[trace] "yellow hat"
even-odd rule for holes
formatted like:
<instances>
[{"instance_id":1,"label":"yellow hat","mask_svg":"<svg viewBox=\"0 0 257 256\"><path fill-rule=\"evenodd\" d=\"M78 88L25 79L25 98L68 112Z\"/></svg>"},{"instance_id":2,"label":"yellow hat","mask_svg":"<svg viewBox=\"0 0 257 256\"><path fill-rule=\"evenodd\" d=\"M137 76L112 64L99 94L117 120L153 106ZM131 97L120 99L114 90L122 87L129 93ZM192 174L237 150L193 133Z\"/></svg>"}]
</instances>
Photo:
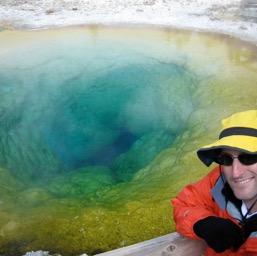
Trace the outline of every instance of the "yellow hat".
<instances>
[{"instance_id":1,"label":"yellow hat","mask_svg":"<svg viewBox=\"0 0 257 256\"><path fill-rule=\"evenodd\" d=\"M242 152L253 154L257 154L257 110L248 110L250 111L241 112L237 113L226 119L222 120L222 129L220 133L219 140L209 145L203 147L198 150L197 154L200 159L206 166L210 166L213 161L217 163L217 157L220 153L221 149L228 148L238 150Z\"/></svg>"}]
</instances>

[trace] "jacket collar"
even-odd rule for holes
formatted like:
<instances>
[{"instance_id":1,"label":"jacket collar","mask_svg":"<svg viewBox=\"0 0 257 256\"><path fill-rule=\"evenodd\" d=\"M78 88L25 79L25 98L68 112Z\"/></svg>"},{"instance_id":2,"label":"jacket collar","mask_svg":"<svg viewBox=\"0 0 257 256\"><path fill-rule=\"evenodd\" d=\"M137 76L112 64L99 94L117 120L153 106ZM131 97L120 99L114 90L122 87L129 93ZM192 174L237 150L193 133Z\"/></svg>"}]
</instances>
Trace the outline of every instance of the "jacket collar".
<instances>
[{"instance_id":1,"label":"jacket collar","mask_svg":"<svg viewBox=\"0 0 257 256\"><path fill-rule=\"evenodd\" d=\"M211 191L212 197L222 210L226 210L227 211L233 216L236 218L240 219L242 218L241 209L242 201L236 198L232 190L226 180L224 173L222 173L217 180L214 186Z\"/></svg>"}]
</instances>

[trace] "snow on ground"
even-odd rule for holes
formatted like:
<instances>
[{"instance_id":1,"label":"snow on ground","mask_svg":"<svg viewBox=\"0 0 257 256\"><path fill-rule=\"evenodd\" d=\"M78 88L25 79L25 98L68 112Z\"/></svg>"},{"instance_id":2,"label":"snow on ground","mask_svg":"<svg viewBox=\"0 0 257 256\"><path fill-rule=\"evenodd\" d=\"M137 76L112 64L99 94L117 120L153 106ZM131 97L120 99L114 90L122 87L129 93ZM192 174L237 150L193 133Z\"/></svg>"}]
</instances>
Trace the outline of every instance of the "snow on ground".
<instances>
[{"instance_id":1,"label":"snow on ground","mask_svg":"<svg viewBox=\"0 0 257 256\"><path fill-rule=\"evenodd\" d=\"M38 29L71 25L94 24L116 25L119 24L125 25L132 24L142 24L163 26L216 32L228 34L253 42L257 45L257 23L253 21L244 19L239 14L243 12L240 8L241 0L0 0L0 28L17 29Z\"/></svg>"}]
</instances>

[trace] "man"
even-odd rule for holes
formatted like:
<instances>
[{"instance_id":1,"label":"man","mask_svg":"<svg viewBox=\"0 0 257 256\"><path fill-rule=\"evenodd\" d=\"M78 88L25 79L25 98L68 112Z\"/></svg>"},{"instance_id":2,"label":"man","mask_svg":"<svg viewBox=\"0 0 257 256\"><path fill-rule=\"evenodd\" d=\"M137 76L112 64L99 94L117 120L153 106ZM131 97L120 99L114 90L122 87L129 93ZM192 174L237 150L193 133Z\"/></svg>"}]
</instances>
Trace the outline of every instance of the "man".
<instances>
[{"instance_id":1,"label":"man","mask_svg":"<svg viewBox=\"0 0 257 256\"><path fill-rule=\"evenodd\" d=\"M257 255L257 147L257 110L252 110L238 113L222 121L222 129L220 135L219 140L198 150L197 154L200 159L206 166L210 166L213 161L219 164L205 177L194 184L187 185L176 198L172 199L172 203L174 208L174 217L177 232L191 239L204 239L208 245L204 256L219 255L226 255L249 256Z\"/></svg>"}]
</instances>

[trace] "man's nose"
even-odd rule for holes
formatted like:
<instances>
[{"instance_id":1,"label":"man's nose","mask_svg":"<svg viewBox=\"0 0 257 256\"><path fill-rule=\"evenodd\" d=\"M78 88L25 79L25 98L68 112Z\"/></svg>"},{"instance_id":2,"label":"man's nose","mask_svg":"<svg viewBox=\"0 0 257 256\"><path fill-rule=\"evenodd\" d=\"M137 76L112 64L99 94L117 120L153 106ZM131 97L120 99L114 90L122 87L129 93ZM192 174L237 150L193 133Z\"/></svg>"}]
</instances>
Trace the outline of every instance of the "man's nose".
<instances>
[{"instance_id":1,"label":"man's nose","mask_svg":"<svg viewBox=\"0 0 257 256\"><path fill-rule=\"evenodd\" d=\"M234 158L233 161L232 166L232 170L233 178L237 178L241 176L244 172L244 167L237 158Z\"/></svg>"}]
</instances>

